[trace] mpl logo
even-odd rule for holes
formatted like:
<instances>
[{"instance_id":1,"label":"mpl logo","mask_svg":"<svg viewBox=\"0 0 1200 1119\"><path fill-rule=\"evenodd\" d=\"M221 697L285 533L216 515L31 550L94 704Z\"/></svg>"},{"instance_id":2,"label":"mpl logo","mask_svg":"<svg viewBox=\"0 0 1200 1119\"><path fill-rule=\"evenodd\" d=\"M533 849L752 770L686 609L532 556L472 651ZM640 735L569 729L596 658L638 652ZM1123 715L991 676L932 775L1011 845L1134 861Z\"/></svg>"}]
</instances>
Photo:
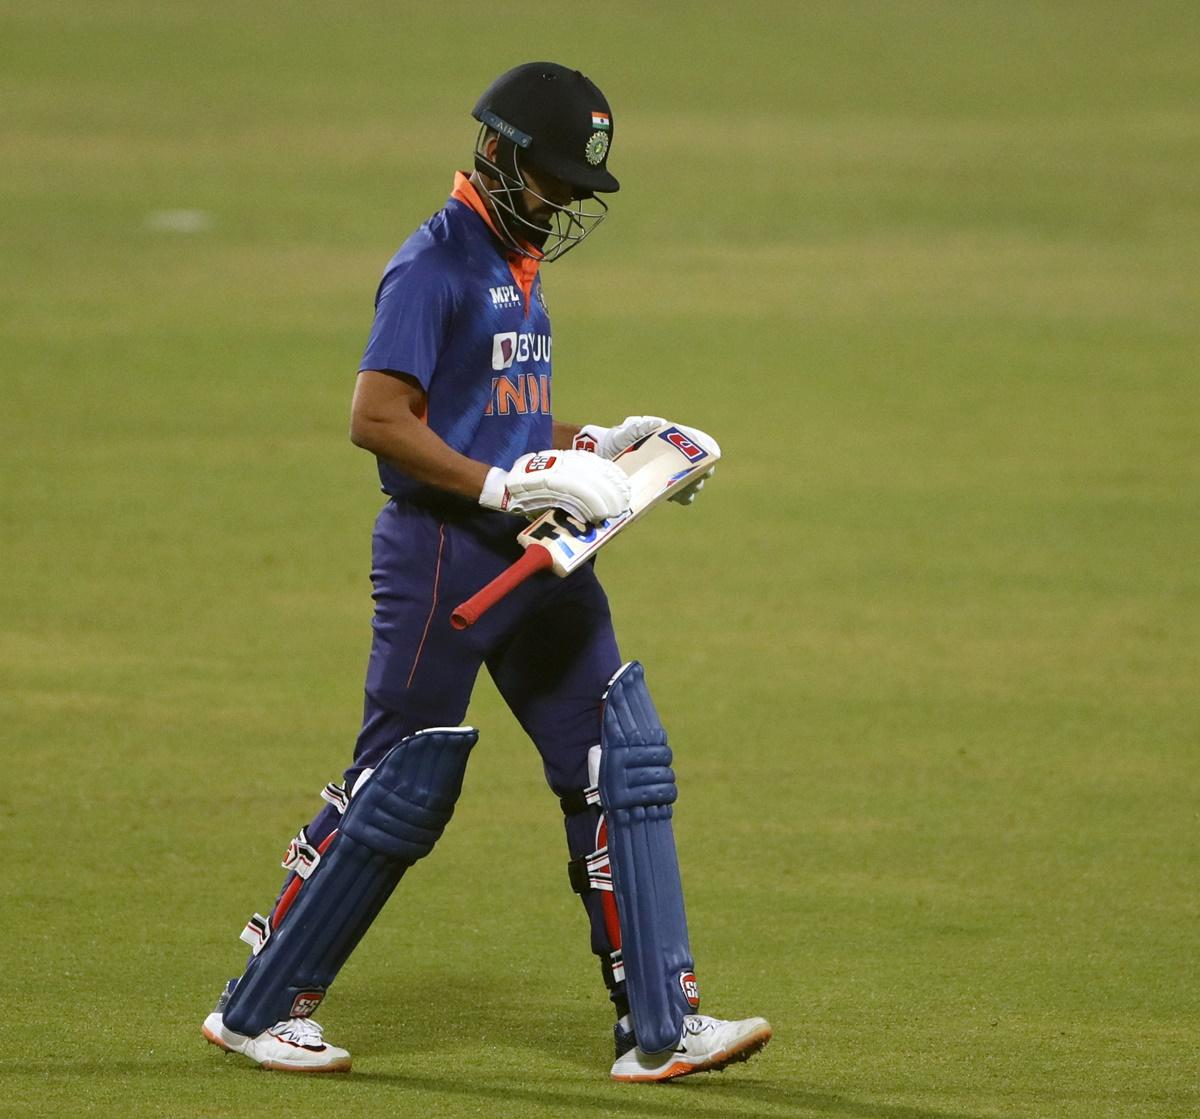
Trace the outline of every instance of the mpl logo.
<instances>
[{"instance_id":1,"label":"mpl logo","mask_svg":"<svg viewBox=\"0 0 1200 1119\"><path fill-rule=\"evenodd\" d=\"M710 454L695 442L681 430L677 427L672 427L658 434L660 438L668 442L678 450L692 463L699 462Z\"/></svg>"},{"instance_id":2,"label":"mpl logo","mask_svg":"<svg viewBox=\"0 0 1200 1119\"><path fill-rule=\"evenodd\" d=\"M520 293L514 285L504 285L506 286L490 287L489 292L493 307L507 307L521 304L522 299Z\"/></svg>"},{"instance_id":3,"label":"mpl logo","mask_svg":"<svg viewBox=\"0 0 1200 1119\"><path fill-rule=\"evenodd\" d=\"M305 1018L311 1016L316 1010L324 998L325 992L321 991L312 991L299 994L293 1002L289 1017Z\"/></svg>"},{"instance_id":4,"label":"mpl logo","mask_svg":"<svg viewBox=\"0 0 1200 1119\"><path fill-rule=\"evenodd\" d=\"M492 369L497 371L510 368L516 355L517 343L517 332L504 332L495 334L493 338Z\"/></svg>"},{"instance_id":5,"label":"mpl logo","mask_svg":"<svg viewBox=\"0 0 1200 1119\"><path fill-rule=\"evenodd\" d=\"M680 986L685 998L688 1002L692 1009L698 1009L700 1002L700 995L697 980L693 972L682 972L679 977Z\"/></svg>"}]
</instances>

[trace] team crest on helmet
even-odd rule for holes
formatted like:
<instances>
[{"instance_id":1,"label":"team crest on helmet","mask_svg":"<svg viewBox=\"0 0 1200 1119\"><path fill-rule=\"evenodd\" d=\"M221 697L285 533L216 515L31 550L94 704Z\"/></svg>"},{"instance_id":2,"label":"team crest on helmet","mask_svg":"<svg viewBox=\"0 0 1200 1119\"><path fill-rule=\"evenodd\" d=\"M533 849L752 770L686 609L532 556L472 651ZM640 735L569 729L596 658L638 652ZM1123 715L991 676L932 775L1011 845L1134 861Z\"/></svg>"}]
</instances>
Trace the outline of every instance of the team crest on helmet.
<instances>
[{"instance_id":1,"label":"team crest on helmet","mask_svg":"<svg viewBox=\"0 0 1200 1119\"><path fill-rule=\"evenodd\" d=\"M610 143L609 135L602 131L594 131L588 139L585 153L588 163L594 166L598 165L605 159Z\"/></svg>"}]
</instances>

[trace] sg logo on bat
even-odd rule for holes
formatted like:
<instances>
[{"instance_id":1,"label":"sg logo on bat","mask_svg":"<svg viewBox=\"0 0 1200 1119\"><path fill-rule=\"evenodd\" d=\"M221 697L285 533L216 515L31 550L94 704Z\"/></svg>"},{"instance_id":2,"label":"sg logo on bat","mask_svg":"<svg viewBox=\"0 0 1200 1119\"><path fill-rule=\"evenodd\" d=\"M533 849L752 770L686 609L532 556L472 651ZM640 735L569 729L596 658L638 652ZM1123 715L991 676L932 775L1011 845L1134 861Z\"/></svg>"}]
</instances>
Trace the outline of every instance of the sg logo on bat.
<instances>
[{"instance_id":1,"label":"sg logo on bat","mask_svg":"<svg viewBox=\"0 0 1200 1119\"><path fill-rule=\"evenodd\" d=\"M659 437L669 443L682 453L691 463L696 463L707 457L708 453L677 427L671 427L659 433Z\"/></svg>"}]
</instances>

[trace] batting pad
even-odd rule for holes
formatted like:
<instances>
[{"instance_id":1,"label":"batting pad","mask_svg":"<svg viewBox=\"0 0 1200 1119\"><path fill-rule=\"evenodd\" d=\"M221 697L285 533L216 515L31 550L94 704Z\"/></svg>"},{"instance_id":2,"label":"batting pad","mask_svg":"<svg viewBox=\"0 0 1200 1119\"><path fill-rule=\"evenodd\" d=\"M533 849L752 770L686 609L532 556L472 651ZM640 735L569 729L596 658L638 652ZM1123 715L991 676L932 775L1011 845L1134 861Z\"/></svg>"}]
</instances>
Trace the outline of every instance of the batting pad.
<instances>
[{"instance_id":1,"label":"batting pad","mask_svg":"<svg viewBox=\"0 0 1200 1119\"><path fill-rule=\"evenodd\" d=\"M349 799L339 830L275 928L265 918L262 941L224 1008L223 1023L228 1029L253 1037L283 1019L310 1016L409 866L430 852L449 821L461 789L468 757L479 736L474 728L436 728L419 732L396 745Z\"/></svg>"},{"instance_id":2,"label":"batting pad","mask_svg":"<svg viewBox=\"0 0 1200 1119\"><path fill-rule=\"evenodd\" d=\"M671 818L677 792L667 738L645 684L643 667L637 661L626 664L615 676L604 699L598 786L607 824L608 852L620 926L627 993L638 1047L649 1053L675 1048L681 1036L684 1016L699 1008Z\"/></svg>"}]
</instances>

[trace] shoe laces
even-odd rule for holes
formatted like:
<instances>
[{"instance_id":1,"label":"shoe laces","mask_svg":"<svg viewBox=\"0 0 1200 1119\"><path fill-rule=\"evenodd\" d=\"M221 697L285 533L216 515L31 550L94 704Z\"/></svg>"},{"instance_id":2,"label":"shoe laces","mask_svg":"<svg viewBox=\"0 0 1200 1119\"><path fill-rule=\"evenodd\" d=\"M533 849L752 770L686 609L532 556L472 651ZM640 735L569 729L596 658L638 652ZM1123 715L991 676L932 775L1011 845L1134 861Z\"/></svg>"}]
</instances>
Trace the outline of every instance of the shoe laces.
<instances>
[{"instance_id":1,"label":"shoe laces","mask_svg":"<svg viewBox=\"0 0 1200 1119\"><path fill-rule=\"evenodd\" d=\"M322 1028L316 1021L306 1018L292 1018L278 1023L269 1031L283 1040L302 1046L314 1046L323 1044Z\"/></svg>"}]
</instances>

